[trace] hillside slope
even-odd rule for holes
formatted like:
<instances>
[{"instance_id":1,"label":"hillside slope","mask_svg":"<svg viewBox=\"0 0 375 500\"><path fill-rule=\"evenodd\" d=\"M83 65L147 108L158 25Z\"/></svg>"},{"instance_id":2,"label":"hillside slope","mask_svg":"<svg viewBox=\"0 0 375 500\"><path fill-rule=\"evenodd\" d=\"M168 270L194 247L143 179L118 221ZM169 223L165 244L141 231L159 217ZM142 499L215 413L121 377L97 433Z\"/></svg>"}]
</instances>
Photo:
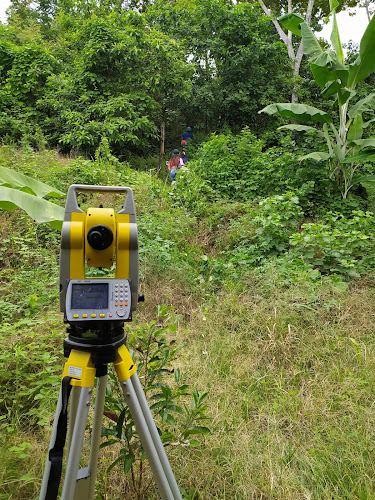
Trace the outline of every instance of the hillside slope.
<instances>
[{"instance_id":1,"label":"hillside slope","mask_svg":"<svg viewBox=\"0 0 375 500\"><path fill-rule=\"evenodd\" d=\"M208 392L202 423L212 433L199 435L194 446L168 446L167 451L177 480L189 499L234 499L373 498L375 494L374 447L375 414L372 407L375 397L375 274L367 271L362 277L347 279L338 273L323 273L311 264L295 265L288 251L255 263L247 249L253 244L266 251L254 237L254 217L263 210L254 202L232 202L222 199L203 207L197 216L197 205L182 202L182 183L173 190L168 183L144 172L138 172L112 158L89 160L61 158L53 152L38 153L3 147L0 154L0 164L27 173L64 191L73 183L128 185L134 189L140 244L140 291L146 298L128 329L128 338L138 347L136 336L157 327L163 328L167 346L181 346L162 377L165 383L176 388L176 370L184 374L191 393L195 387L201 394ZM63 360L62 346L65 330L58 308L58 266L59 234L48 227L38 226L21 211L3 212L0 223L1 247L0 351L1 415L0 492L2 498L23 499L36 497L40 486ZM129 474L124 477L121 462L108 473L106 468L119 455L119 444L102 450L97 498L126 498L137 491ZM187 410L184 415L175 414L175 423L156 420L173 432L186 427L189 414ZM152 484L146 498L158 498ZM172 306L163 315L157 306ZM182 400L189 408L191 397L186 394ZM108 205L113 201L105 197L102 202ZM283 197L284 208L291 201ZM147 467L143 473L147 479L150 475ZM141 349L134 356L141 358Z\"/></svg>"}]
</instances>

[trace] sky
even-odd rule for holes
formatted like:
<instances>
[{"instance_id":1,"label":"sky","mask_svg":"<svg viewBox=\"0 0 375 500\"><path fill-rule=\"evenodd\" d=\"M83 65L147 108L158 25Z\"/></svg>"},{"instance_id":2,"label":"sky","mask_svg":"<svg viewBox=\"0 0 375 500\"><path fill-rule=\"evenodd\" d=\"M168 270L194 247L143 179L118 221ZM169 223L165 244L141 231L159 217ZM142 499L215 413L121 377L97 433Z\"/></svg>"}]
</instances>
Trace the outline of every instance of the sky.
<instances>
[{"instance_id":1,"label":"sky","mask_svg":"<svg viewBox=\"0 0 375 500\"><path fill-rule=\"evenodd\" d=\"M0 0L0 19L3 23L6 19L5 12L7 8L8 8L10 4L10 0Z\"/></svg>"},{"instance_id":2,"label":"sky","mask_svg":"<svg viewBox=\"0 0 375 500\"><path fill-rule=\"evenodd\" d=\"M349 16L349 12L341 12L336 16L337 20L341 43L347 43L350 39L354 42L359 43L368 24L366 12L364 8L359 8L354 16ZM330 20L328 24L324 26L323 31L318 35L323 38L330 42L332 28L332 21Z\"/></svg>"},{"instance_id":3,"label":"sky","mask_svg":"<svg viewBox=\"0 0 375 500\"><path fill-rule=\"evenodd\" d=\"M367 26L368 22L365 10L362 8L357 10L356 16L349 16L347 12L342 12L337 15L337 18L341 40L342 43L347 43L350 39L358 44ZM10 4L10 0L0 0L0 20L4 22L6 19L5 12ZM320 37L324 38L328 41L330 40L331 28L331 23L327 24L320 34Z\"/></svg>"}]
</instances>

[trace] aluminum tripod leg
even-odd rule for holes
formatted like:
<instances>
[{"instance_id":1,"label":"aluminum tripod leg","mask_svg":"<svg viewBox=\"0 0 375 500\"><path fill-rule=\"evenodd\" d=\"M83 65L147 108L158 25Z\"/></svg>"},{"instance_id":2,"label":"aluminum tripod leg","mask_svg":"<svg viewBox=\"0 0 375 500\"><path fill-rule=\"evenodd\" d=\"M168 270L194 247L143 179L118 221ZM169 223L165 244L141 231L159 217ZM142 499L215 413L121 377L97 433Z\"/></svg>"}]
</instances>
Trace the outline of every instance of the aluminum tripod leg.
<instances>
[{"instance_id":1,"label":"aluminum tripod leg","mask_svg":"<svg viewBox=\"0 0 375 500\"><path fill-rule=\"evenodd\" d=\"M67 409L69 393L73 390L71 417L71 428L69 429L70 445L68 453L64 485L61 498L65 500L72 500L77 480L77 474L83 442L87 417L89 409L90 400L95 379L96 369L91 360L91 354L83 351L72 350L64 367L60 392L45 469L40 496L40 500L48 498L57 498L61 474L63 451L65 442L67 423Z\"/></svg>"},{"instance_id":2,"label":"aluminum tripod leg","mask_svg":"<svg viewBox=\"0 0 375 500\"><path fill-rule=\"evenodd\" d=\"M163 500L183 500L175 479L166 454L151 413L137 374L137 372L128 379L121 383L122 389L132 416L143 447L150 464L160 495ZM140 391L135 390L139 383Z\"/></svg>"},{"instance_id":3,"label":"aluminum tripod leg","mask_svg":"<svg viewBox=\"0 0 375 500\"><path fill-rule=\"evenodd\" d=\"M97 471L102 426L107 380L107 375L98 378L92 431L91 433L90 452L88 467L78 470L76 486L74 492L74 500L90 500L94 499L95 491L95 484Z\"/></svg>"},{"instance_id":4,"label":"aluminum tripod leg","mask_svg":"<svg viewBox=\"0 0 375 500\"><path fill-rule=\"evenodd\" d=\"M67 458L65 478L61 498L63 500L71 500L73 497L76 485L77 478L86 425L92 391L92 388L82 387L76 415L74 429L72 435L72 440L69 451L69 454Z\"/></svg>"},{"instance_id":5,"label":"aluminum tripod leg","mask_svg":"<svg viewBox=\"0 0 375 500\"><path fill-rule=\"evenodd\" d=\"M100 443L101 431L106 389L107 375L99 376L97 390L90 453L89 466L79 470L79 466L91 396L92 395L96 369L92 363L90 353L72 350L71 354L64 368L63 381L67 381L72 387L72 395L69 434L69 442L65 476L61 500L93 500ZM126 347L122 345L118 350L117 357L114 366L143 447L150 464L162 500L182 500L181 495L151 413L142 387L136 372L136 368ZM53 447L58 433L57 421L63 407L67 407L67 397L61 388L51 439L50 451ZM45 500L48 489L48 484L51 468L51 463L48 455L40 496L40 500ZM56 496L58 484L56 481Z\"/></svg>"},{"instance_id":6,"label":"aluminum tripod leg","mask_svg":"<svg viewBox=\"0 0 375 500\"><path fill-rule=\"evenodd\" d=\"M131 378L135 392L139 402L149 431L161 462L166 476L167 476L170 487L175 498L178 499L182 498L176 481L173 472L169 463L165 449L162 443L146 398L137 373L131 377Z\"/></svg>"},{"instance_id":7,"label":"aluminum tripod leg","mask_svg":"<svg viewBox=\"0 0 375 500\"><path fill-rule=\"evenodd\" d=\"M67 456L69 455L70 447L70 446L72 442L72 437L74 429L74 425L78 407L80 395L80 387L74 386L72 390L70 398L70 405L69 422L68 433L67 452Z\"/></svg>"},{"instance_id":8,"label":"aluminum tripod leg","mask_svg":"<svg viewBox=\"0 0 375 500\"><path fill-rule=\"evenodd\" d=\"M147 457L155 480L158 487L160 496L164 500L183 500L181 495L159 435L136 371L136 367L133 362L129 353L125 346L121 346L118 351L118 356L114 366L130 411Z\"/></svg>"}]
</instances>

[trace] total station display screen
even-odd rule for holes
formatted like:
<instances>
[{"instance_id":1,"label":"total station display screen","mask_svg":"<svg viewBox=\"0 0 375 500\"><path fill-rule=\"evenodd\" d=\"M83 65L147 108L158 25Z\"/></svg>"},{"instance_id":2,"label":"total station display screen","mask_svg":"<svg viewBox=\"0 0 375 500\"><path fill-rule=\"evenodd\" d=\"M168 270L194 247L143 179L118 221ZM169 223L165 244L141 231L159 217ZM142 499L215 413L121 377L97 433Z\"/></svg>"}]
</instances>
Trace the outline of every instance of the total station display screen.
<instances>
[{"instance_id":1,"label":"total station display screen","mask_svg":"<svg viewBox=\"0 0 375 500\"><path fill-rule=\"evenodd\" d=\"M108 299L109 287L108 283L103 283L99 284L72 284L71 309L85 309L89 310L94 309L108 309Z\"/></svg>"}]
</instances>

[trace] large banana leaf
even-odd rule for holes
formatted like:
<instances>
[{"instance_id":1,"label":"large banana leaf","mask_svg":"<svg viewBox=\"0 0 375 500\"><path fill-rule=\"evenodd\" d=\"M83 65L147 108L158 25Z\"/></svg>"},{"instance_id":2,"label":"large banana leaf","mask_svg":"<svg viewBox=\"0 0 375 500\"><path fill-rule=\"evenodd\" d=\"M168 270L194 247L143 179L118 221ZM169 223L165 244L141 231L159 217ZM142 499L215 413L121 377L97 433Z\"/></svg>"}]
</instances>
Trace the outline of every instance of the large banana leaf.
<instances>
[{"instance_id":1,"label":"large banana leaf","mask_svg":"<svg viewBox=\"0 0 375 500\"><path fill-rule=\"evenodd\" d=\"M286 116L302 121L309 122L332 123L332 117L327 113L317 108L307 105L295 103L275 103L267 106L258 112L260 113L264 112L269 115L279 114L282 116Z\"/></svg>"},{"instance_id":2,"label":"large banana leaf","mask_svg":"<svg viewBox=\"0 0 375 500\"><path fill-rule=\"evenodd\" d=\"M360 100L355 104L352 106L348 112L349 117L351 118L355 116L357 114L361 114L367 111L373 111L375 107L375 93L370 93L364 98Z\"/></svg>"},{"instance_id":3,"label":"large banana leaf","mask_svg":"<svg viewBox=\"0 0 375 500\"><path fill-rule=\"evenodd\" d=\"M305 56L314 57L318 57L323 51L319 43L311 29L309 25L305 21L301 26L301 31L303 43L303 48Z\"/></svg>"},{"instance_id":4,"label":"large banana leaf","mask_svg":"<svg viewBox=\"0 0 375 500\"><path fill-rule=\"evenodd\" d=\"M349 72L350 72L348 84L353 87L359 82L368 77L375 69L375 59L374 55L375 51L375 16L373 16L361 40L360 47L360 54L356 61L350 66Z\"/></svg>"},{"instance_id":5,"label":"large banana leaf","mask_svg":"<svg viewBox=\"0 0 375 500\"><path fill-rule=\"evenodd\" d=\"M308 56L310 65L314 78L320 87L324 88L327 83L331 81L335 81L340 80L344 86L347 81L349 73L347 68L343 64L344 59L340 51L338 56L333 50L323 50L311 29L310 26L305 23L301 25L301 31L303 43L304 54ZM333 35L336 47L339 49L341 46L336 23L336 33L334 30Z\"/></svg>"},{"instance_id":6,"label":"large banana leaf","mask_svg":"<svg viewBox=\"0 0 375 500\"><path fill-rule=\"evenodd\" d=\"M375 137L371 138L363 139L356 139L351 142L357 145L360 146L361 149L367 147L375 147Z\"/></svg>"},{"instance_id":7,"label":"large banana leaf","mask_svg":"<svg viewBox=\"0 0 375 500\"><path fill-rule=\"evenodd\" d=\"M32 218L38 223L48 222L53 228L61 230L64 216L64 208L59 206L44 199L16 189L0 186L0 209L13 210L11 209L21 208Z\"/></svg>"},{"instance_id":8,"label":"large banana leaf","mask_svg":"<svg viewBox=\"0 0 375 500\"><path fill-rule=\"evenodd\" d=\"M331 42L334 49L338 58L341 63L344 63L344 55L342 46L339 34L335 10L333 8L333 26L331 36Z\"/></svg>"},{"instance_id":9,"label":"large banana leaf","mask_svg":"<svg viewBox=\"0 0 375 500\"><path fill-rule=\"evenodd\" d=\"M315 56L309 58L309 62L314 78L320 87L324 88L327 83L331 81L340 81L343 86L345 86L348 79L349 73L348 68L343 65L337 58L336 54L330 50L326 50Z\"/></svg>"},{"instance_id":10,"label":"large banana leaf","mask_svg":"<svg viewBox=\"0 0 375 500\"><path fill-rule=\"evenodd\" d=\"M348 142L352 142L354 141L362 138L363 130L363 122L362 115L360 114L356 114L351 124L348 131L347 138Z\"/></svg>"},{"instance_id":11,"label":"large banana leaf","mask_svg":"<svg viewBox=\"0 0 375 500\"><path fill-rule=\"evenodd\" d=\"M371 150L369 151L367 150L366 152L362 152L355 155L346 157L343 161L343 163L352 163L370 161L375 161L375 150Z\"/></svg>"},{"instance_id":12,"label":"large banana leaf","mask_svg":"<svg viewBox=\"0 0 375 500\"><path fill-rule=\"evenodd\" d=\"M299 158L299 160L312 159L316 161L325 161L332 157L331 156L329 153L323 152L314 152L303 156Z\"/></svg>"},{"instance_id":13,"label":"large banana leaf","mask_svg":"<svg viewBox=\"0 0 375 500\"><path fill-rule=\"evenodd\" d=\"M279 17L277 20L289 31L290 31L294 34L301 36L301 24L304 23L304 18L298 14L294 13L290 13Z\"/></svg>"},{"instance_id":14,"label":"large banana leaf","mask_svg":"<svg viewBox=\"0 0 375 500\"><path fill-rule=\"evenodd\" d=\"M0 166L0 185L17 189L30 194L38 197L43 198L47 196L51 197L60 198L65 196L65 194L58 190L44 183L20 173L5 167Z\"/></svg>"}]
</instances>

